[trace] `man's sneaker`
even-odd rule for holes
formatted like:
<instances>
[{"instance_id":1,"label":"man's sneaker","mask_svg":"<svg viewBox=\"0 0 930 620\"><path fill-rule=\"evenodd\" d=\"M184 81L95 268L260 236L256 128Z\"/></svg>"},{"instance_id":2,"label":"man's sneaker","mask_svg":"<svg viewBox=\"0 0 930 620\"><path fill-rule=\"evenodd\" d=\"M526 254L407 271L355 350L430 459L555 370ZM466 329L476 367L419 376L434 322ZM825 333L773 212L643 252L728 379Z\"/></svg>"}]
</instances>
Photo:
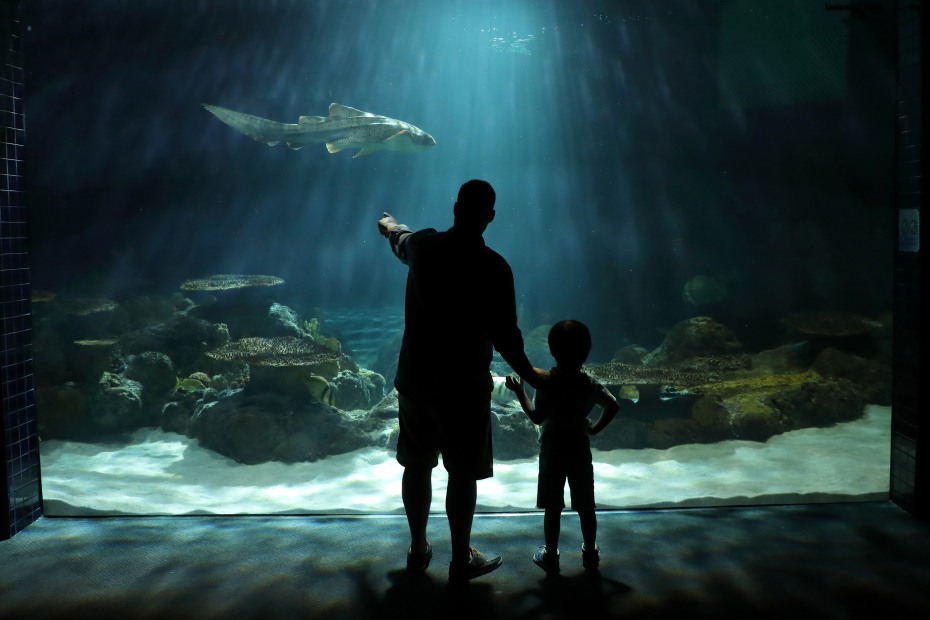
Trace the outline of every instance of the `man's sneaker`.
<instances>
[{"instance_id":1,"label":"man's sneaker","mask_svg":"<svg viewBox=\"0 0 930 620\"><path fill-rule=\"evenodd\" d=\"M538 548L533 557L534 563L548 573L552 574L556 574L560 572L559 563L559 551L556 549L554 553L549 552L544 544Z\"/></svg>"},{"instance_id":2,"label":"man's sneaker","mask_svg":"<svg viewBox=\"0 0 930 620\"><path fill-rule=\"evenodd\" d=\"M450 562L449 569L449 581L453 583L463 583L474 578L488 573L498 568L502 563L502 559L500 555L496 554L485 554L479 551L475 547L470 547L470 560L467 562Z\"/></svg>"},{"instance_id":3,"label":"man's sneaker","mask_svg":"<svg viewBox=\"0 0 930 620\"><path fill-rule=\"evenodd\" d=\"M599 548L597 544L595 544L593 549L591 550L586 549L584 545L582 545L582 551L583 567L587 569L595 569L599 567Z\"/></svg>"},{"instance_id":4,"label":"man's sneaker","mask_svg":"<svg viewBox=\"0 0 930 620\"><path fill-rule=\"evenodd\" d=\"M431 545L427 542L425 551L421 553L414 553L412 547L408 548L406 570L410 572L419 573L423 572L428 568L432 555L432 550Z\"/></svg>"}]
</instances>

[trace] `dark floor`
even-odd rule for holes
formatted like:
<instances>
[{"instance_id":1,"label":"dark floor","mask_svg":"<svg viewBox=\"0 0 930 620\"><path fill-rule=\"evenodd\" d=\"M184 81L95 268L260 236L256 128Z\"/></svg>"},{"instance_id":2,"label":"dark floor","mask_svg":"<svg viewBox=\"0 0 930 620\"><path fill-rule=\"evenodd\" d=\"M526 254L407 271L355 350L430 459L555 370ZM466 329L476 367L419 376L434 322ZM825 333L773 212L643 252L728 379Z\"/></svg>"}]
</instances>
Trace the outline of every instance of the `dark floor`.
<instances>
[{"instance_id":1,"label":"dark floor","mask_svg":"<svg viewBox=\"0 0 930 620\"><path fill-rule=\"evenodd\" d=\"M411 578L403 570L407 538L404 517L263 517L43 518L10 540L0 542L0 618L162 617L185 618L550 618L790 618L925 618L930 610L930 527L887 501L746 508L690 509L599 513L599 540L603 558L600 573L586 574L581 567L577 516L567 512L563 519L562 576L548 578L530 559L541 538L541 514L478 516L472 542L481 549L502 553L504 566L460 588L447 585L448 539L445 517L433 516L429 531L436 552L427 574Z\"/></svg>"}]
</instances>

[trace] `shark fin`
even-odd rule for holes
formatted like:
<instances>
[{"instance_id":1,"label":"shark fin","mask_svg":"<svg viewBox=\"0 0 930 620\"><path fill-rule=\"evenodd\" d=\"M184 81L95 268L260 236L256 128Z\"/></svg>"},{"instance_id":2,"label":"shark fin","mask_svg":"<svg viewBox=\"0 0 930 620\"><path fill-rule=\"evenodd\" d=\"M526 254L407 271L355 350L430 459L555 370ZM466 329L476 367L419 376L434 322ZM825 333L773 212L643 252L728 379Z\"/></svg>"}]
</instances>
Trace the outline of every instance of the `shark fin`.
<instances>
[{"instance_id":1,"label":"shark fin","mask_svg":"<svg viewBox=\"0 0 930 620\"><path fill-rule=\"evenodd\" d=\"M372 153L376 152L381 149L377 146L371 147L367 146L360 149L353 157L353 159L369 155Z\"/></svg>"},{"instance_id":2,"label":"shark fin","mask_svg":"<svg viewBox=\"0 0 930 620\"><path fill-rule=\"evenodd\" d=\"M400 131L385 139L384 142L388 142L394 140L401 140L407 137L412 137L411 131L405 129Z\"/></svg>"},{"instance_id":3,"label":"shark fin","mask_svg":"<svg viewBox=\"0 0 930 620\"><path fill-rule=\"evenodd\" d=\"M331 103L329 109L329 119L345 117L374 116L374 115L351 107L336 103Z\"/></svg>"},{"instance_id":4,"label":"shark fin","mask_svg":"<svg viewBox=\"0 0 930 620\"><path fill-rule=\"evenodd\" d=\"M295 144L295 143L291 141L287 141L286 144L291 150L298 150L304 146L303 144Z\"/></svg>"},{"instance_id":5,"label":"shark fin","mask_svg":"<svg viewBox=\"0 0 930 620\"><path fill-rule=\"evenodd\" d=\"M331 142L327 142L326 147L329 153L331 153L331 154L340 152L342 149L342 147L335 144Z\"/></svg>"}]
</instances>

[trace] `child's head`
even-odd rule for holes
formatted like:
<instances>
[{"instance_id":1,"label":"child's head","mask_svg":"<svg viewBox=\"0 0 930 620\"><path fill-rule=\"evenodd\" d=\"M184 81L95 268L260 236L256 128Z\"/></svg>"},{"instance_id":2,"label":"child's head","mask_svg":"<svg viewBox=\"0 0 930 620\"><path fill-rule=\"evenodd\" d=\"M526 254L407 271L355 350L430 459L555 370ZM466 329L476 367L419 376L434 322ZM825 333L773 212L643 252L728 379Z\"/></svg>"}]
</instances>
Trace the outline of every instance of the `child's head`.
<instances>
[{"instance_id":1,"label":"child's head","mask_svg":"<svg viewBox=\"0 0 930 620\"><path fill-rule=\"evenodd\" d=\"M548 334L548 343L551 354L559 366L569 369L581 368L589 355L592 344L589 330L583 323L573 320L563 320L553 325Z\"/></svg>"}]
</instances>

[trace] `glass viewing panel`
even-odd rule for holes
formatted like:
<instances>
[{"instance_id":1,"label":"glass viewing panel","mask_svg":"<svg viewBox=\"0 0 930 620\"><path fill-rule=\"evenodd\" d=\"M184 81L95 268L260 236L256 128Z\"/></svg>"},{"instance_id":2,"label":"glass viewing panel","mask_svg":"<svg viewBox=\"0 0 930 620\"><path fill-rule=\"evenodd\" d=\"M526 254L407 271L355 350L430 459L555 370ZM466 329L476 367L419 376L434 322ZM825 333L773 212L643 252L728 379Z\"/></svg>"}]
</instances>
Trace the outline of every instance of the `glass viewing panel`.
<instances>
[{"instance_id":1,"label":"glass viewing panel","mask_svg":"<svg viewBox=\"0 0 930 620\"><path fill-rule=\"evenodd\" d=\"M890 440L893 91L889 8L851 13L804 0L761 2L362 1L172 0L22 1L25 97L37 401L45 514L332 513L401 511L394 376L402 331L406 270L375 227L385 210L413 229L449 227L458 186L472 178L487 179L497 191L496 216L484 238L513 268L519 324L531 362L549 369L548 327L564 317L585 322L594 339L586 370L620 399L620 414L592 441L597 506L614 508L809 502L887 498ZM492 417L496 475L478 484L479 511L534 511L539 447L536 429L500 382L512 370L495 355ZM434 508L441 512L446 478L441 467L434 472ZM460 388L451 376L442 387L451 400Z\"/></svg>"}]
</instances>

